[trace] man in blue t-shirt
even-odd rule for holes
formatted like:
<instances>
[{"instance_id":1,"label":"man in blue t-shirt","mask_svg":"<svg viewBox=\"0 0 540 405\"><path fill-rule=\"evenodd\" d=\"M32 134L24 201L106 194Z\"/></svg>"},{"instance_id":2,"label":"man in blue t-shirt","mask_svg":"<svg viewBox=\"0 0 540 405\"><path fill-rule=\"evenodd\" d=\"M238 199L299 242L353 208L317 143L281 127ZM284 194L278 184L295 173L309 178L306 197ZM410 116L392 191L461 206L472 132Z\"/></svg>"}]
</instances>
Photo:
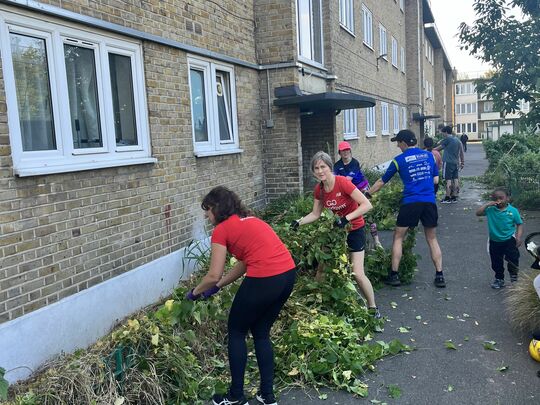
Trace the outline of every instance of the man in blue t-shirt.
<instances>
[{"instance_id":1,"label":"man in blue t-shirt","mask_svg":"<svg viewBox=\"0 0 540 405\"><path fill-rule=\"evenodd\" d=\"M417 226L419 221L422 222L426 239L436 271L434 283L436 287L442 288L446 286L442 270L442 254L436 236L436 230L438 218L434 184L438 184L439 176L438 169L432 153L415 147L417 141L414 132L406 129L400 131L390 140L396 142L402 153L395 157L385 173L371 188L365 195L369 198L373 194L380 190L397 172L404 184L403 195L394 233L392 252L392 267L387 278L386 283L393 286L400 286L400 281L398 271L402 255L402 246L407 230Z\"/></svg>"}]
</instances>

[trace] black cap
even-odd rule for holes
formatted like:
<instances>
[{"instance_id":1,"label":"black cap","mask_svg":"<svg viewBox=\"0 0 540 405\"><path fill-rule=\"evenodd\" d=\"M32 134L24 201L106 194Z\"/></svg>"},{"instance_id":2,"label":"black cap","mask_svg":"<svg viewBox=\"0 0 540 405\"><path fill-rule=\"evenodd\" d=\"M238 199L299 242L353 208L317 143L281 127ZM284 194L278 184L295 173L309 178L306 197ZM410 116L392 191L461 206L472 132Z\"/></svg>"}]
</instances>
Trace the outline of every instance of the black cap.
<instances>
[{"instance_id":1,"label":"black cap","mask_svg":"<svg viewBox=\"0 0 540 405\"><path fill-rule=\"evenodd\" d=\"M396 142L402 141L406 143L407 145L412 146L416 145L417 141L415 134L411 130L403 129L405 130L400 130L395 137L391 138L391 142L398 141Z\"/></svg>"}]
</instances>

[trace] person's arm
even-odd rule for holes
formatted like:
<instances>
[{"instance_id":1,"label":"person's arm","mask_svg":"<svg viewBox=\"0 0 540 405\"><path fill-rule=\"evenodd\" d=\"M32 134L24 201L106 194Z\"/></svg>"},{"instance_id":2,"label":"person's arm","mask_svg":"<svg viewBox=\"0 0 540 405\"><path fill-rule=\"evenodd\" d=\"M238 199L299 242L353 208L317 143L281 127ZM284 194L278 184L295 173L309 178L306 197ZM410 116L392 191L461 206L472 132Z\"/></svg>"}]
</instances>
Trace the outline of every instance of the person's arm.
<instances>
[{"instance_id":1,"label":"person's arm","mask_svg":"<svg viewBox=\"0 0 540 405\"><path fill-rule=\"evenodd\" d=\"M439 176L437 175L438 176L434 176L433 179L433 183L435 184L439 184Z\"/></svg>"},{"instance_id":2,"label":"person's arm","mask_svg":"<svg viewBox=\"0 0 540 405\"><path fill-rule=\"evenodd\" d=\"M245 274L246 270L246 266L244 262L238 261L233 267L216 285L220 288L222 288L232 283Z\"/></svg>"},{"instance_id":3,"label":"person's arm","mask_svg":"<svg viewBox=\"0 0 540 405\"><path fill-rule=\"evenodd\" d=\"M517 224L516 229L516 237L515 235L516 243L516 247L520 247L522 243L523 228L523 224L521 223L522 224Z\"/></svg>"},{"instance_id":4,"label":"person's arm","mask_svg":"<svg viewBox=\"0 0 540 405\"><path fill-rule=\"evenodd\" d=\"M314 198L314 202L312 211L307 215L297 220L298 224L299 225L303 225L311 223L319 219L322 213L323 205L322 206L322 201L316 198Z\"/></svg>"},{"instance_id":5,"label":"person's arm","mask_svg":"<svg viewBox=\"0 0 540 405\"><path fill-rule=\"evenodd\" d=\"M460 158L460 168L462 169L464 166L464 148L462 143L460 143L460 148L459 152Z\"/></svg>"},{"instance_id":6,"label":"person's arm","mask_svg":"<svg viewBox=\"0 0 540 405\"><path fill-rule=\"evenodd\" d=\"M488 207L497 205L497 201L490 201L486 203L479 208L477 209L476 214L478 216L483 216L485 215L485 211Z\"/></svg>"},{"instance_id":7,"label":"person's arm","mask_svg":"<svg viewBox=\"0 0 540 405\"><path fill-rule=\"evenodd\" d=\"M375 194L377 192L384 187L385 184L382 179L379 179L369 188L368 193L371 195Z\"/></svg>"},{"instance_id":8,"label":"person's arm","mask_svg":"<svg viewBox=\"0 0 540 405\"><path fill-rule=\"evenodd\" d=\"M364 194L359 190L355 189L350 195L353 200L358 203L358 207L352 212L346 215L345 218L349 222L363 215L372 209L372 204Z\"/></svg>"},{"instance_id":9,"label":"person's arm","mask_svg":"<svg viewBox=\"0 0 540 405\"><path fill-rule=\"evenodd\" d=\"M220 280L223 274L226 262L227 251L226 247L220 244L216 243L212 243L211 246L210 267L207 273L196 287L192 291L193 295L197 295L202 293L210 288L215 286Z\"/></svg>"}]
</instances>

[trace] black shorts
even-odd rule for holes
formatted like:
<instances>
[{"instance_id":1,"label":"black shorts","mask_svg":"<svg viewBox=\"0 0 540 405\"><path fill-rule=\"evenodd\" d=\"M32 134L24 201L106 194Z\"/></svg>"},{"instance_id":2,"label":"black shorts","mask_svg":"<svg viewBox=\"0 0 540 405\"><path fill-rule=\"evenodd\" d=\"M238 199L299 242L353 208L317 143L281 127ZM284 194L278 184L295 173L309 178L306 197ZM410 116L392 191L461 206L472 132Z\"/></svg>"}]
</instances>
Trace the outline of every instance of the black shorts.
<instances>
[{"instance_id":1,"label":"black shorts","mask_svg":"<svg viewBox=\"0 0 540 405\"><path fill-rule=\"evenodd\" d=\"M349 252L360 252L364 251L365 247L365 233L364 226L360 228L349 232L347 238L347 243Z\"/></svg>"},{"instance_id":2,"label":"black shorts","mask_svg":"<svg viewBox=\"0 0 540 405\"><path fill-rule=\"evenodd\" d=\"M427 228L437 227L438 215L436 203L420 202L401 205L396 223L397 227L416 227L421 220L422 225Z\"/></svg>"},{"instance_id":3,"label":"black shorts","mask_svg":"<svg viewBox=\"0 0 540 405\"><path fill-rule=\"evenodd\" d=\"M443 174L443 178L446 180L451 180L458 179L459 175L458 165L455 163L451 163L443 162L443 168L442 170Z\"/></svg>"}]
</instances>

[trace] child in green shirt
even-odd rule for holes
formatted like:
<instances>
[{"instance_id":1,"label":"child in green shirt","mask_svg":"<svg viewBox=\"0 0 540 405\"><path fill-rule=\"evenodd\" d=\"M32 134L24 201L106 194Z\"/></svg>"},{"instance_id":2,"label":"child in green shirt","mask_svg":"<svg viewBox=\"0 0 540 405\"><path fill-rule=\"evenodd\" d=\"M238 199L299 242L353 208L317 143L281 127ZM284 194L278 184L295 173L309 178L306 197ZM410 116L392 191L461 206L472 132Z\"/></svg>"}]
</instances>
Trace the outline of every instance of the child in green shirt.
<instances>
[{"instance_id":1,"label":"child in green shirt","mask_svg":"<svg viewBox=\"0 0 540 405\"><path fill-rule=\"evenodd\" d=\"M492 288L497 289L504 287L504 260L506 260L511 282L516 282L518 277L519 255L518 247L523 243L521 239L523 231L522 226L523 222L517 209L510 204L508 192L502 188L496 188L492 194L492 200L480 207L476 212L477 216L487 216L489 235L489 252L491 260L491 266L495 274L495 279L491 286Z\"/></svg>"}]
</instances>

